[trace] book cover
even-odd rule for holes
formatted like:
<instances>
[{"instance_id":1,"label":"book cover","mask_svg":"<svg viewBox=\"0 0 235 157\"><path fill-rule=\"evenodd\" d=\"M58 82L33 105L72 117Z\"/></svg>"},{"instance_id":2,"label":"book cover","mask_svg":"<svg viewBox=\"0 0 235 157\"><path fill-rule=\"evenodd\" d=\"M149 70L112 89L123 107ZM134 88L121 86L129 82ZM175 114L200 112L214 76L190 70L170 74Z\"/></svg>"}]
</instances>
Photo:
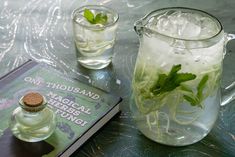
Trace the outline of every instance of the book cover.
<instances>
[{"instance_id":1,"label":"book cover","mask_svg":"<svg viewBox=\"0 0 235 157\"><path fill-rule=\"evenodd\" d=\"M66 77L57 71L49 67L45 67L42 65L30 60L21 66L1 78L0 79L0 151L1 149L0 157L43 157L68 156L71 154L119 111L119 105L121 98L107 93L103 91L80 82ZM53 109L57 116L57 127L53 134L46 140L39 142L32 143L21 141L14 137L8 127L11 114L18 105L19 98L31 91L40 93L45 96L48 102L48 106Z\"/></svg>"}]
</instances>

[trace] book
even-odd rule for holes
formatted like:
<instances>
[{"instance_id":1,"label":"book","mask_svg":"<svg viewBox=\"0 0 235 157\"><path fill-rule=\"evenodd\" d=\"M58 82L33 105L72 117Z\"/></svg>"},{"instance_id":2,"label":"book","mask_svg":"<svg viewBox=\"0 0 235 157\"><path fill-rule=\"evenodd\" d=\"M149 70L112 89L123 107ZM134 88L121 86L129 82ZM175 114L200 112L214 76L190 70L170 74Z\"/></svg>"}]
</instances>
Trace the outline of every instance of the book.
<instances>
[{"instance_id":1,"label":"book","mask_svg":"<svg viewBox=\"0 0 235 157\"><path fill-rule=\"evenodd\" d=\"M101 90L65 76L51 67L43 65L31 60L30 60L1 78L0 79L0 151L1 149L0 157L53 157L57 156L64 157L68 157L117 113L119 112L119 103L121 102L121 98L105 92ZM46 140L34 143L22 141L13 136L10 129L8 127L11 114L19 105L18 104L19 99L28 92L38 92L45 96L48 102L48 107L52 108L56 114L57 120L57 125L53 134Z\"/></svg>"}]
</instances>

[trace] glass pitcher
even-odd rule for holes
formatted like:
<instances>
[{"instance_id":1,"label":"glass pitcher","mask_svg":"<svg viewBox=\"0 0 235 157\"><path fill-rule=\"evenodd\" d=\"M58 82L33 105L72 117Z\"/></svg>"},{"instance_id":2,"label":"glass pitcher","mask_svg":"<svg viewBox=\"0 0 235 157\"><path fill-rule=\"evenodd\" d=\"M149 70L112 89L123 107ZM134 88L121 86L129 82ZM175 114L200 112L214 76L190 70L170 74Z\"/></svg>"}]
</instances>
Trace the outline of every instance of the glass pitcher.
<instances>
[{"instance_id":1,"label":"glass pitcher","mask_svg":"<svg viewBox=\"0 0 235 157\"><path fill-rule=\"evenodd\" d=\"M221 95L220 84L221 80L223 55L225 55L225 46L228 41L234 38L234 35L225 33L221 24L215 17L203 11L189 8L180 8L166 8L154 11L150 13L135 23L135 30L139 37L140 45L134 72L132 83L132 102L130 108L134 119L139 130L147 137L159 143L174 146L182 146L191 144L200 140L209 133L217 119L221 103ZM230 102L233 95L233 92L228 92L223 104Z\"/></svg>"}]
</instances>

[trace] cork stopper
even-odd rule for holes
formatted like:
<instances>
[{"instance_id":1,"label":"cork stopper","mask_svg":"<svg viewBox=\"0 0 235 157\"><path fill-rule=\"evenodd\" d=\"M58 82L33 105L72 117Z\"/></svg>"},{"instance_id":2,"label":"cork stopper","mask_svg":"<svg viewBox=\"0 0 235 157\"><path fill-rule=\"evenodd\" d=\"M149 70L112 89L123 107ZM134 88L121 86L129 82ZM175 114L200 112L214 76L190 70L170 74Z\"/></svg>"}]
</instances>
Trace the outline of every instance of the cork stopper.
<instances>
[{"instance_id":1,"label":"cork stopper","mask_svg":"<svg viewBox=\"0 0 235 157\"><path fill-rule=\"evenodd\" d=\"M37 107L43 104L43 98L41 94L32 92L27 94L23 97L23 98L22 100L25 105L31 107Z\"/></svg>"}]
</instances>

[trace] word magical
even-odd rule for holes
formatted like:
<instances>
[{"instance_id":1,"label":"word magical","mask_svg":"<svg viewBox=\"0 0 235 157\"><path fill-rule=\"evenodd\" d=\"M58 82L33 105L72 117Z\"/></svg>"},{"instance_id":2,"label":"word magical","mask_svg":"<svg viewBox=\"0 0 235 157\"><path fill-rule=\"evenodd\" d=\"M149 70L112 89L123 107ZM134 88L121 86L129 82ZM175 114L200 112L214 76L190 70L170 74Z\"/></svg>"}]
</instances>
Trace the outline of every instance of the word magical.
<instances>
[{"instance_id":1,"label":"word magical","mask_svg":"<svg viewBox=\"0 0 235 157\"><path fill-rule=\"evenodd\" d=\"M87 121L83 120L81 118L77 117L82 113L86 115L90 115L91 113L91 109L84 106L80 104L76 103L73 101L63 97L55 93L51 92L50 91L47 95L48 99L48 106L56 109L55 113L61 117L66 119L74 123L83 127L84 126L88 123Z\"/></svg>"}]
</instances>

